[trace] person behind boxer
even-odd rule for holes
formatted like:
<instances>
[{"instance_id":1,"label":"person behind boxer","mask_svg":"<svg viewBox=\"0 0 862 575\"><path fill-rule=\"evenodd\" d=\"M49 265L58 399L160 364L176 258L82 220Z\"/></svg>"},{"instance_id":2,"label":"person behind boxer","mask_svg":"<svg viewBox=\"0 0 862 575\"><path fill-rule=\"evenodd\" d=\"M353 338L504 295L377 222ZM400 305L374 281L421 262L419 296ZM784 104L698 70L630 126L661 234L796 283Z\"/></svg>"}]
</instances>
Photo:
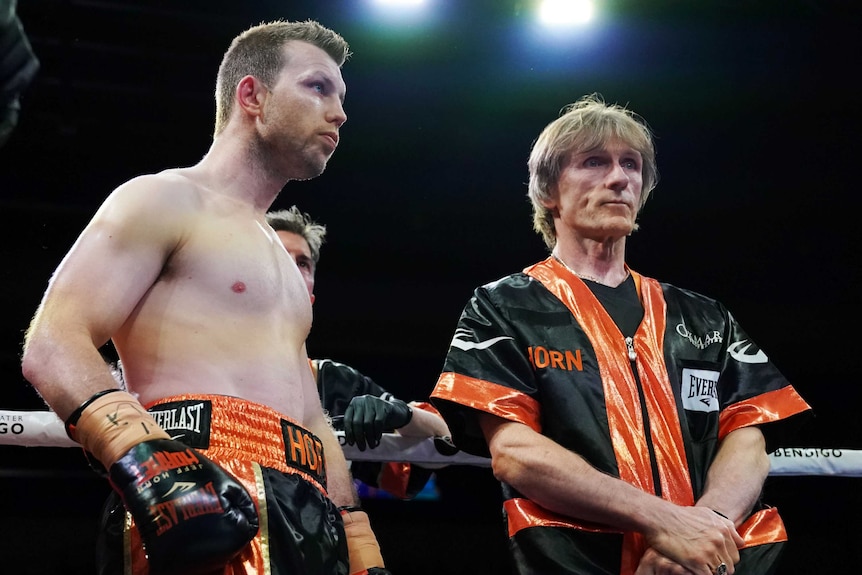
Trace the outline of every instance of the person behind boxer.
<instances>
[{"instance_id":1,"label":"person behind boxer","mask_svg":"<svg viewBox=\"0 0 862 575\"><path fill-rule=\"evenodd\" d=\"M407 404L351 366L328 359L311 359L311 365L324 409L336 422L336 429L344 429L346 443L358 446L361 451L378 447L384 431L394 431L407 437L435 437L448 442L449 430L437 411L429 403L413 401ZM314 288L321 247L325 240L326 227L313 221L311 217L294 206L287 209L268 212L266 217L287 251L294 259L303 276L311 301L315 301ZM421 491L434 471L427 468L399 462L354 462L350 465L353 477L373 487L378 487L401 499L410 499Z\"/></svg>"},{"instance_id":2,"label":"person behind boxer","mask_svg":"<svg viewBox=\"0 0 862 575\"><path fill-rule=\"evenodd\" d=\"M21 97L33 81L40 67L40 62L34 52L17 12L17 0L0 0L0 149L6 144L18 124L21 107Z\"/></svg>"},{"instance_id":3,"label":"person behind boxer","mask_svg":"<svg viewBox=\"0 0 862 575\"><path fill-rule=\"evenodd\" d=\"M100 572L151 573L388 573L366 514L361 511L343 454L324 416L308 364L305 342L313 313L300 272L266 222L265 213L287 182L321 175L338 144L340 130L347 118L343 105L346 89L340 70L350 53L343 37L313 21L276 21L253 26L235 37L225 54L217 74L215 130L211 146L198 164L133 178L110 193L54 273L24 339L22 374L66 424L69 435L104 469L131 516L128 530L118 509L107 507ZM122 363L126 390L120 390L98 349L111 339ZM114 538L130 542L119 554L110 553Z\"/></svg>"},{"instance_id":4,"label":"person behind boxer","mask_svg":"<svg viewBox=\"0 0 862 575\"><path fill-rule=\"evenodd\" d=\"M431 400L449 424L455 444L463 451L491 457L493 473L502 482L510 548L516 573L650 575L654 573L721 574L771 574L786 537L781 517L758 500L770 466L767 454L809 407L723 306L714 300L638 274L625 263L625 248L639 212L657 181L653 136L644 121L629 110L592 95L575 102L545 128L535 142L528 163L534 227L544 238L552 256L526 269L476 289L462 313Z\"/></svg>"}]
</instances>

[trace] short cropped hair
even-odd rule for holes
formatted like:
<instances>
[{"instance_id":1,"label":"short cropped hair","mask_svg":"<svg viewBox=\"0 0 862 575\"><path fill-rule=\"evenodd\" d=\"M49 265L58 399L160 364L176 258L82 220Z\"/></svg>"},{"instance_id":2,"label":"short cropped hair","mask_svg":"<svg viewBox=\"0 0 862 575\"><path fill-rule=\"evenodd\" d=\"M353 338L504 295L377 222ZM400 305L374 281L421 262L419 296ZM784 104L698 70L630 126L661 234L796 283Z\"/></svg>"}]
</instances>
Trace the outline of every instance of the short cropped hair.
<instances>
[{"instance_id":1,"label":"short cropped hair","mask_svg":"<svg viewBox=\"0 0 862 575\"><path fill-rule=\"evenodd\" d=\"M320 249L325 239L326 227L313 221L309 215L300 211L298 207L292 205L289 209L267 212L266 217L267 222L275 231L285 231L299 235L308 243L313 263L317 264L320 257Z\"/></svg>"},{"instance_id":2,"label":"short cropped hair","mask_svg":"<svg viewBox=\"0 0 862 575\"><path fill-rule=\"evenodd\" d=\"M348 43L337 33L312 20L297 22L278 20L253 26L239 34L232 42L224 55L218 71L215 95L216 103L216 115L214 136L220 134L227 124L233 109L234 101L234 92L240 80L247 75L255 76L265 85L271 87L274 83L279 72L285 64L285 54L283 48L288 42L299 41L311 44L323 50L341 67L350 55Z\"/></svg>"},{"instance_id":3,"label":"short cropped hair","mask_svg":"<svg viewBox=\"0 0 862 575\"><path fill-rule=\"evenodd\" d=\"M658 181L655 146L652 131L643 118L625 107L615 104L608 104L596 93L584 97L564 108L559 118L547 125L534 143L528 162L529 176L528 193L533 209L533 229L542 236L549 249L553 249L556 244L556 231L554 227L553 214L542 202L550 199L565 166L574 154L600 147L615 139L623 141L641 154L643 187L638 212L642 208Z\"/></svg>"}]
</instances>

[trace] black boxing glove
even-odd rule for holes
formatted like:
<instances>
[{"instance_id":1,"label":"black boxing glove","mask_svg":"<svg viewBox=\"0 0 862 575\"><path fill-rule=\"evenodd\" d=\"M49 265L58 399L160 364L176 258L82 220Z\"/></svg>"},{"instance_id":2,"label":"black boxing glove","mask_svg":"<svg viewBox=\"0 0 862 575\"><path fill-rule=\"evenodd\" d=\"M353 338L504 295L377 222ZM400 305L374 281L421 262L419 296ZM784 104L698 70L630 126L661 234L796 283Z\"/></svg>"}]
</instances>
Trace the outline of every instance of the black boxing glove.
<instances>
[{"instance_id":1,"label":"black boxing glove","mask_svg":"<svg viewBox=\"0 0 862 575\"><path fill-rule=\"evenodd\" d=\"M158 439L139 443L112 465L109 471L110 482L135 520L145 546L151 573L160 575L206 573L220 569L254 537L258 530L258 517L254 502L243 486L219 466L203 455L179 442L167 439Z\"/></svg>"},{"instance_id":2,"label":"black boxing glove","mask_svg":"<svg viewBox=\"0 0 862 575\"><path fill-rule=\"evenodd\" d=\"M255 504L248 492L236 479L207 457L177 441L171 440L133 396L119 390L107 390L93 396L72 414L66 424L68 433L108 469L110 481L134 519L141 536L151 572L155 575L188 575L212 572L221 568L257 534L259 522Z\"/></svg>"},{"instance_id":3,"label":"black boxing glove","mask_svg":"<svg viewBox=\"0 0 862 575\"><path fill-rule=\"evenodd\" d=\"M388 430L398 429L406 425L411 421L413 413L411 407L402 400L394 399L388 400L368 394L353 398L344 413L344 431L347 444L356 446L361 451L366 450L366 444L372 449L378 446L383 433Z\"/></svg>"}]
</instances>

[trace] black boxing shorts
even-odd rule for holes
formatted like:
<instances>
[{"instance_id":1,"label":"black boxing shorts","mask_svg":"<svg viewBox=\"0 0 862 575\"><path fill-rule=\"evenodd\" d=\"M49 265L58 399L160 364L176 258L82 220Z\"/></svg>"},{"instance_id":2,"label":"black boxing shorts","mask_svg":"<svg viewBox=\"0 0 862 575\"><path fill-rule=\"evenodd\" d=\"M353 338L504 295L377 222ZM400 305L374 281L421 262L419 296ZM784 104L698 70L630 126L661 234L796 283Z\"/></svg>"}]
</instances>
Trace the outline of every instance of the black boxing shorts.
<instances>
[{"instance_id":1,"label":"black boxing shorts","mask_svg":"<svg viewBox=\"0 0 862 575\"><path fill-rule=\"evenodd\" d=\"M244 485L256 502L260 519L258 535L217 575L260 575L275 573L294 575L315 574L347 575L348 571L348 554L343 524L338 510L327 497L324 453L319 439L287 417L265 406L232 397L215 395L186 395L166 398L146 407L160 425L172 438L198 450L220 465ZM101 575L145 575L149 573L144 550L134 522L117 495L112 492L103 509L97 552L97 572Z\"/></svg>"}]
</instances>

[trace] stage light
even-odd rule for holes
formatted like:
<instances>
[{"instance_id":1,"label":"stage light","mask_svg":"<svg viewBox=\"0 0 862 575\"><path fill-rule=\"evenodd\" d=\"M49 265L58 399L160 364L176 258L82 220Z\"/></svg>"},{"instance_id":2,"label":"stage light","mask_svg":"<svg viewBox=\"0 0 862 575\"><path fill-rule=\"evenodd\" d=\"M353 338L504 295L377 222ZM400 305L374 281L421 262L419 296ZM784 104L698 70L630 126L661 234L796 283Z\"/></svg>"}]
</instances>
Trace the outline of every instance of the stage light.
<instances>
[{"instance_id":1,"label":"stage light","mask_svg":"<svg viewBox=\"0 0 862 575\"><path fill-rule=\"evenodd\" d=\"M571 25L584 24L592 20L595 10L594 3L590 0L542 0L538 9L538 18L541 23L547 26L567 26Z\"/></svg>"},{"instance_id":2,"label":"stage light","mask_svg":"<svg viewBox=\"0 0 862 575\"><path fill-rule=\"evenodd\" d=\"M389 7L399 7L420 6L424 4L426 0L374 0L374 3L380 6Z\"/></svg>"},{"instance_id":3,"label":"stage light","mask_svg":"<svg viewBox=\"0 0 862 575\"><path fill-rule=\"evenodd\" d=\"M380 32L393 33L401 35L416 34L419 29L426 29L441 17L436 5L440 3L427 0L365 0L366 10L359 16L372 26L379 27Z\"/></svg>"},{"instance_id":4,"label":"stage light","mask_svg":"<svg viewBox=\"0 0 862 575\"><path fill-rule=\"evenodd\" d=\"M393 24L403 24L412 23L417 24L426 20L433 15L428 12L431 12L432 4L429 0L367 0L367 5L370 9L369 15L381 22L387 21Z\"/></svg>"}]
</instances>

